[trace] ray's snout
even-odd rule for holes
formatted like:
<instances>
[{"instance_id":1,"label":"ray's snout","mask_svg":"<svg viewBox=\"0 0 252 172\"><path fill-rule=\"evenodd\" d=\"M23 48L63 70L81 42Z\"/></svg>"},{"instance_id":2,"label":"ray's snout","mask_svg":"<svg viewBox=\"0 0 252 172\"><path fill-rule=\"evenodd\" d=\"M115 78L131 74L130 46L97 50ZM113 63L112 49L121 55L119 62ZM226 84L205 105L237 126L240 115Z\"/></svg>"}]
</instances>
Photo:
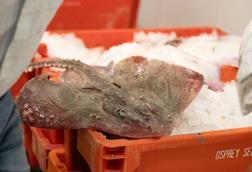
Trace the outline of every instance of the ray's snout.
<instances>
[{"instance_id":1,"label":"ray's snout","mask_svg":"<svg viewBox=\"0 0 252 172\"><path fill-rule=\"evenodd\" d=\"M24 103L21 108L20 110L20 114L22 122L26 123L27 124L32 125L34 124L36 120L35 119L35 115L33 110L31 107L30 108L28 103Z\"/></svg>"}]
</instances>

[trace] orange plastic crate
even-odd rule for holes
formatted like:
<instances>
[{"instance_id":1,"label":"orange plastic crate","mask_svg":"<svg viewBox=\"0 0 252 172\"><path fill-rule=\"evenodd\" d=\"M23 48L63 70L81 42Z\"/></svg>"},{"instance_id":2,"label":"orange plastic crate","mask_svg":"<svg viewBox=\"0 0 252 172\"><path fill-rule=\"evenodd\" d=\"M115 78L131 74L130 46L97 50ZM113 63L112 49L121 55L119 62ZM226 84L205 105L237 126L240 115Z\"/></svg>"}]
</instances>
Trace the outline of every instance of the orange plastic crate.
<instances>
[{"instance_id":1,"label":"orange plastic crate","mask_svg":"<svg viewBox=\"0 0 252 172\"><path fill-rule=\"evenodd\" d=\"M78 149L89 165L92 171L120 171L124 172L133 171L245 171L252 163L252 158L250 152L252 141L252 128L244 128L242 129L236 129L196 134L173 136L167 136L156 139L148 139L130 140L122 139L108 140L102 133L91 130L79 130L77 145ZM178 36L188 37L198 35L202 33L211 33L214 28L173 28L169 29L130 29L108 30L96 30L82 31L84 30L74 31L75 35L83 40L88 47L102 46L106 48L126 42L132 41L134 33L138 31L151 32L161 32L165 33L176 32ZM226 34L219 29L215 29L219 35ZM58 31L53 33L64 34L69 32L63 31Z\"/></svg>"},{"instance_id":2,"label":"orange plastic crate","mask_svg":"<svg viewBox=\"0 0 252 172\"><path fill-rule=\"evenodd\" d=\"M50 143L55 144L63 144L64 142L64 131L59 129L43 129L43 132L46 138L47 137L49 139Z\"/></svg>"},{"instance_id":3,"label":"orange plastic crate","mask_svg":"<svg viewBox=\"0 0 252 172\"><path fill-rule=\"evenodd\" d=\"M105 135L97 131L84 129L78 131L78 135L77 148L85 159L93 172L113 171L128 172L153 172L172 171L187 172L191 171L218 172L228 171L229 172L242 172L248 170L252 164L252 128L245 128L241 129L236 129L185 135L169 136L153 139L145 139L133 140L119 139L111 140L107 139Z\"/></svg>"},{"instance_id":4,"label":"orange plastic crate","mask_svg":"<svg viewBox=\"0 0 252 172\"><path fill-rule=\"evenodd\" d=\"M49 154L48 163L48 170L46 171L51 172L70 172L70 170L66 167L65 162L65 149L63 148L60 148L52 150Z\"/></svg>"},{"instance_id":5,"label":"orange plastic crate","mask_svg":"<svg viewBox=\"0 0 252 172\"><path fill-rule=\"evenodd\" d=\"M64 132L65 144L64 142L65 153L65 157L64 161L66 165L66 167L70 170L76 170L81 169L82 171L89 172L90 170L88 166L86 161L85 160L81 155L77 149L77 130L73 130L65 129Z\"/></svg>"},{"instance_id":6,"label":"orange plastic crate","mask_svg":"<svg viewBox=\"0 0 252 172\"><path fill-rule=\"evenodd\" d=\"M47 171L50 172L74 172L79 171L90 172L90 170L85 161L85 160L82 159L81 155L77 155L75 155L80 153L78 151L77 153L76 144L76 138L73 139L75 143L71 142L63 148L61 148L55 149L49 152L48 161L48 167ZM65 137L77 137L77 135L73 134L71 130L69 130L65 132L67 136ZM69 149L69 147L71 147L74 149ZM72 145L68 145L72 143L74 144Z\"/></svg>"},{"instance_id":7,"label":"orange plastic crate","mask_svg":"<svg viewBox=\"0 0 252 172\"><path fill-rule=\"evenodd\" d=\"M32 135L31 147L34 154L36 158L41 169L43 170L47 169L48 165L48 155L50 151L54 149L63 147L63 144L55 144L51 143L49 139L47 138L45 133L44 133L43 129L31 127L30 128Z\"/></svg>"},{"instance_id":8,"label":"orange plastic crate","mask_svg":"<svg viewBox=\"0 0 252 172\"><path fill-rule=\"evenodd\" d=\"M49 31L52 33L63 34L70 33L74 33L77 37L81 39L85 42L85 46L89 48L100 46L107 48L111 47L112 46L131 41L133 40L134 33L141 31L146 32L144 33L153 32L157 32L168 33L175 32L178 37L184 36L182 37L188 37L202 34L203 33L212 33L214 29L220 35L225 35L226 33L221 30L217 28L205 27L194 28L196 27L193 28L174 28L152 29L118 29L96 30L75 30Z\"/></svg>"},{"instance_id":9,"label":"orange plastic crate","mask_svg":"<svg viewBox=\"0 0 252 172\"><path fill-rule=\"evenodd\" d=\"M30 127L26 125L21 125L23 126L24 134L24 144L26 151L27 156L29 164L31 168L34 168L38 166L38 163L36 158L32 150L31 146L32 140L32 136L31 132Z\"/></svg>"},{"instance_id":10,"label":"orange plastic crate","mask_svg":"<svg viewBox=\"0 0 252 172\"><path fill-rule=\"evenodd\" d=\"M238 70L238 67L231 66L227 65L222 65L224 66L221 66L220 74L221 76L221 80L224 82L229 82L236 79L236 75Z\"/></svg>"},{"instance_id":11,"label":"orange plastic crate","mask_svg":"<svg viewBox=\"0 0 252 172\"><path fill-rule=\"evenodd\" d=\"M115 0L104 1L98 0L64 0L58 11L48 27L48 30L53 30L86 29L101 29L122 28L126 28L135 27L137 15L139 0L119 0L121 1Z\"/></svg>"}]
</instances>

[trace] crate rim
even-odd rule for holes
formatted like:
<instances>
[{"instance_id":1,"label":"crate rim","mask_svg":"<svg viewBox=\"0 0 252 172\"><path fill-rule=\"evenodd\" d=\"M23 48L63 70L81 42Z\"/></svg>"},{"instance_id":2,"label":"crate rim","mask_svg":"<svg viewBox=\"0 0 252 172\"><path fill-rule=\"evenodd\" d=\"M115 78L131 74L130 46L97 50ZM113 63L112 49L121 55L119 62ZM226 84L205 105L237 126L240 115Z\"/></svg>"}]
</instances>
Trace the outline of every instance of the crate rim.
<instances>
[{"instance_id":1,"label":"crate rim","mask_svg":"<svg viewBox=\"0 0 252 172\"><path fill-rule=\"evenodd\" d=\"M237 128L220 130L203 132L186 134L170 135L164 136L157 138L150 138L134 139L130 140L122 138L123 139L107 139L105 135L99 131L92 129L80 129L79 131L82 135L84 131L85 132L86 132L94 138L97 144L103 145L103 146L112 148L126 146L137 146L150 145L155 143L164 144L170 143L170 145L166 145L166 147L172 148L187 147L199 145L205 145L218 143L229 142L234 142L238 140L245 140L252 139L252 127L244 127L242 128Z\"/></svg>"},{"instance_id":2,"label":"crate rim","mask_svg":"<svg viewBox=\"0 0 252 172\"><path fill-rule=\"evenodd\" d=\"M216 30L218 34L225 35L229 34L218 27L204 26L198 26L196 27L169 27L151 28L130 28L106 29L80 29L56 30L48 30L46 31L50 33L48 34L54 34L54 33L58 34L75 33L73 32L84 33L91 33L89 34L96 33L108 33L112 32L116 34L119 33L126 32L130 32L135 33L133 32L138 32L142 31L146 33L151 32L155 32L170 31L170 32L187 30L190 31L200 30L205 31L212 31Z\"/></svg>"}]
</instances>

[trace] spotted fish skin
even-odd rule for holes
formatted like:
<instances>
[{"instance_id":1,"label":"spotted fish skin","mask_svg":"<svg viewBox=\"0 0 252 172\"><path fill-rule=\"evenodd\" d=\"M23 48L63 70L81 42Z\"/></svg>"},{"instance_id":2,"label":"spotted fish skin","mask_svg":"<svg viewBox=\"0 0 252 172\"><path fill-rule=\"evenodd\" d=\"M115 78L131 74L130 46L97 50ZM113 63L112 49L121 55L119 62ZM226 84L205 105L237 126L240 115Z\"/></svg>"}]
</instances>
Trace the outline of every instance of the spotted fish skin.
<instances>
[{"instance_id":1,"label":"spotted fish skin","mask_svg":"<svg viewBox=\"0 0 252 172\"><path fill-rule=\"evenodd\" d=\"M22 89L17 99L17 103L21 116L22 121L27 124L38 127L63 129L64 128L74 129L85 128L92 128L96 129L124 137L136 138L157 137L170 134L176 119L191 102L201 89L203 82L203 76L198 73L180 66L171 64L157 60L148 60L143 57L130 57L123 60L109 68L89 66L80 62L69 60L60 60L35 63L31 64L28 68L30 70L37 67L50 66L66 68L63 74L63 82L59 83L55 83L49 80L47 76L38 76L28 82Z\"/></svg>"}]
</instances>

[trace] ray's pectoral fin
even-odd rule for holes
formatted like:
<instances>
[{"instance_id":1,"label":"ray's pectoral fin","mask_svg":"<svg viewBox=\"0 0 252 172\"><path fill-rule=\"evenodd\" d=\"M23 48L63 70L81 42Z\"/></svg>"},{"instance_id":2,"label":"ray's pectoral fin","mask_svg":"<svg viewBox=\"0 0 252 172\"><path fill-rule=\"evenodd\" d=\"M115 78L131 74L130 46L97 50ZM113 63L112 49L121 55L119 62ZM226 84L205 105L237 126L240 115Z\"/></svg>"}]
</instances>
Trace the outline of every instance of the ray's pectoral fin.
<instances>
[{"instance_id":1,"label":"ray's pectoral fin","mask_svg":"<svg viewBox=\"0 0 252 172\"><path fill-rule=\"evenodd\" d=\"M113 77L115 83L120 83L121 86L132 94L143 99L150 108L160 113L162 119L168 119L172 118L168 115L178 114L182 112L190 103L199 92L203 84L204 79L202 75L196 72L178 65L171 64L157 60L148 60L142 57L135 56L124 60L116 64L114 68L114 79Z\"/></svg>"}]
</instances>

